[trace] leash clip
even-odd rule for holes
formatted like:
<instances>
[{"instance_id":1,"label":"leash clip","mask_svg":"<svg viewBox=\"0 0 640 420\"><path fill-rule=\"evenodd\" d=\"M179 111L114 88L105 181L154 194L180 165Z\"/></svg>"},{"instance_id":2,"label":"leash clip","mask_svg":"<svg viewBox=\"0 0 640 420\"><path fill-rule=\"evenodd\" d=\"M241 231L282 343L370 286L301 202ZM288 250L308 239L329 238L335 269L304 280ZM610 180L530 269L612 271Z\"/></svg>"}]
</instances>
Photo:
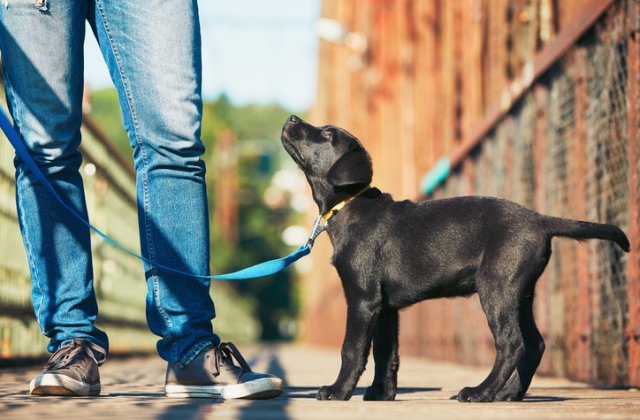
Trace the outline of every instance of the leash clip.
<instances>
[{"instance_id":1,"label":"leash clip","mask_svg":"<svg viewBox=\"0 0 640 420\"><path fill-rule=\"evenodd\" d=\"M320 215L314 220L313 229L310 236L304 246L304 247L308 247L311 249L313 246L315 239L326 229L325 225L321 225L320 223L322 219L322 215Z\"/></svg>"}]
</instances>

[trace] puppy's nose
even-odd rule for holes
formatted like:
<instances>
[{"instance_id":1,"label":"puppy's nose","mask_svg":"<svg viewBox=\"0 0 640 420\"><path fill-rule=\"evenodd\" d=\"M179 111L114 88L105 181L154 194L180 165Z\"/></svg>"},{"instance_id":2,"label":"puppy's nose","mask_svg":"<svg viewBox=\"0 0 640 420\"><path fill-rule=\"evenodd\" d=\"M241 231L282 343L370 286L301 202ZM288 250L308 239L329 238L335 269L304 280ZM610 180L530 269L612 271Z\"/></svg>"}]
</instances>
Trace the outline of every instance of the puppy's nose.
<instances>
[{"instance_id":1,"label":"puppy's nose","mask_svg":"<svg viewBox=\"0 0 640 420\"><path fill-rule=\"evenodd\" d=\"M297 123L301 120L297 117L298 116L292 115L288 118L288 122L293 123Z\"/></svg>"}]
</instances>

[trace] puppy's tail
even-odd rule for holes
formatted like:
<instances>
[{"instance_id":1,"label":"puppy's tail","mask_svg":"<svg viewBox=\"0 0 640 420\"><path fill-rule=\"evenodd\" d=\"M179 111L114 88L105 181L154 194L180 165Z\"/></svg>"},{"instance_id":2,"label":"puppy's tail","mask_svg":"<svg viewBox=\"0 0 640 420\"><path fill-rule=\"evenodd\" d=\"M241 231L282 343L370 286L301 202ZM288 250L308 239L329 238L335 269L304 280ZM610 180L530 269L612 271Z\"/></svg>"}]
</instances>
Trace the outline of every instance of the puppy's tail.
<instances>
[{"instance_id":1,"label":"puppy's tail","mask_svg":"<svg viewBox=\"0 0 640 420\"><path fill-rule=\"evenodd\" d=\"M624 232L616 226L607 224L594 223L554 217L544 216L543 223L551 236L556 236L572 238L580 241L590 239L600 239L614 241L626 252L630 252L630 244L628 239Z\"/></svg>"}]
</instances>

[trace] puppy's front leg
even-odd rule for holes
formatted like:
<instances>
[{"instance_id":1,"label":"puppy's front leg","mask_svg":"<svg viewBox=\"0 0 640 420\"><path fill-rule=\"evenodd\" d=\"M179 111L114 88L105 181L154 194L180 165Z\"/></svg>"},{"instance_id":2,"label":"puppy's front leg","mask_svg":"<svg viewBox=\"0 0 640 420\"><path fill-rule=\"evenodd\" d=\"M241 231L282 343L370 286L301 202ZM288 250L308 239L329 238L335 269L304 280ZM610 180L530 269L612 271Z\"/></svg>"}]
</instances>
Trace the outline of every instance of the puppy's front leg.
<instances>
[{"instance_id":1,"label":"puppy's front leg","mask_svg":"<svg viewBox=\"0 0 640 420\"><path fill-rule=\"evenodd\" d=\"M387 308L383 308L380 313L373 339L373 352L375 364L375 376L372 385L368 387L364 396L364 400L394 400L397 392L397 374L399 366L399 358L398 353L399 345L398 341L399 325L399 317L398 310Z\"/></svg>"},{"instance_id":2,"label":"puppy's front leg","mask_svg":"<svg viewBox=\"0 0 640 420\"><path fill-rule=\"evenodd\" d=\"M355 304L348 304L346 333L341 352L342 363L339 374L333 385L321 387L316 398L320 400L349 400L353 394L358 381L365 368L369 353L373 334L380 310L380 305L368 305L362 302Z\"/></svg>"}]
</instances>

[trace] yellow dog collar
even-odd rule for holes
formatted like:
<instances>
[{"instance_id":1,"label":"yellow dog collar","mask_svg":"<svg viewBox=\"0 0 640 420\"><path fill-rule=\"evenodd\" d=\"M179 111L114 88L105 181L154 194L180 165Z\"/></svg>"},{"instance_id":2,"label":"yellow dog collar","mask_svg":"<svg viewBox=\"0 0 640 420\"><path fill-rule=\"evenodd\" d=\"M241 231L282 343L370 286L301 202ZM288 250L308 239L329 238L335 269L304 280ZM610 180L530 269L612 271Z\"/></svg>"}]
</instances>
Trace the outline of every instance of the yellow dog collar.
<instances>
[{"instance_id":1,"label":"yellow dog collar","mask_svg":"<svg viewBox=\"0 0 640 420\"><path fill-rule=\"evenodd\" d=\"M367 186L361 190L353 196L347 199L342 201L336 205L326 213L321 217L325 220L325 222L337 212L341 209L349 202L357 197L369 189L370 189L370 186Z\"/></svg>"}]
</instances>

